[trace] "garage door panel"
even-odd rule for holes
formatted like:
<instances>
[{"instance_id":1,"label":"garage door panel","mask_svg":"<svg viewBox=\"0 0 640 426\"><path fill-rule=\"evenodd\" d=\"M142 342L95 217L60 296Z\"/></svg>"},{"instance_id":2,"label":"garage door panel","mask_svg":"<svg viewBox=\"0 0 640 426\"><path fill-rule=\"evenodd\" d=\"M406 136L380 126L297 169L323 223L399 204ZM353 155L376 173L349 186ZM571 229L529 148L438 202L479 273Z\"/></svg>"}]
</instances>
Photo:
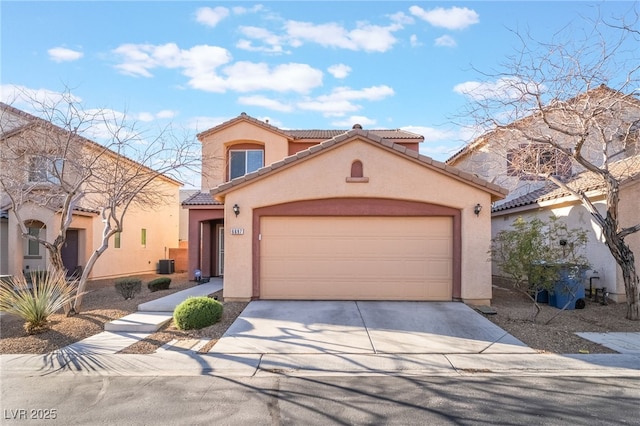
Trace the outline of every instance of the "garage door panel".
<instances>
[{"instance_id":1,"label":"garage door panel","mask_svg":"<svg viewBox=\"0 0 640 426\"><path fill-rule=\"evenodd\" d=\"M451 300L452 274L452 219L448 217L262 217L261 222L260 270L260 297L290 299L379 300Z\"/></svg>"}]
</instances>

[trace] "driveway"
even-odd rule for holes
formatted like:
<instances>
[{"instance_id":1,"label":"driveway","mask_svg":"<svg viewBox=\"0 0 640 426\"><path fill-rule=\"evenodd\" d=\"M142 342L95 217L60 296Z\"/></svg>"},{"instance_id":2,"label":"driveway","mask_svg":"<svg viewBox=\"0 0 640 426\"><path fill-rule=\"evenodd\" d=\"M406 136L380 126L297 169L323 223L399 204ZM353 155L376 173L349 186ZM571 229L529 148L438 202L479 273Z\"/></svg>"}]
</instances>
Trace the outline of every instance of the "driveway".
<instances>
[{"instance_id":1,"label":"driveway","mask_svg":"<svg viewBox=\"0 0 640 426\"><path fill-rule=\"evenodd\" d=\"M410 354L535 353L532 349L503 330L463 303L448 302L324 301L252 301L212 349L209 353L232 354Z\"/></svg>"}]
</instances>

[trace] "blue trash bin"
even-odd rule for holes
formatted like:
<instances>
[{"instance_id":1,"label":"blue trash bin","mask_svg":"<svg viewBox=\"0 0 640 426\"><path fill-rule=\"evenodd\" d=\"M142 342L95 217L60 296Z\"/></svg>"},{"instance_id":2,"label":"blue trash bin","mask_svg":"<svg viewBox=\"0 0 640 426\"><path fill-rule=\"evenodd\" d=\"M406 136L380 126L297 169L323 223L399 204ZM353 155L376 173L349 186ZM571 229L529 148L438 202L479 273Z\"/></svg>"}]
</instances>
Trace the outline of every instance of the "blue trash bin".
<instances>
[{"instance_id":1,"label":"blue trash bin","mask_svg":"<svg viewBox=\"0 0 640 426\"><path fill-rule=\"evenodd\" d=\"M562 309L572 310L576 308L576 303L580 300L584 301L585 295L584 280L586 276L587 267L579 265L558 265L559 279L554 285L549 298L549 304L557 308Z\"/></svg>"}]
</instances>

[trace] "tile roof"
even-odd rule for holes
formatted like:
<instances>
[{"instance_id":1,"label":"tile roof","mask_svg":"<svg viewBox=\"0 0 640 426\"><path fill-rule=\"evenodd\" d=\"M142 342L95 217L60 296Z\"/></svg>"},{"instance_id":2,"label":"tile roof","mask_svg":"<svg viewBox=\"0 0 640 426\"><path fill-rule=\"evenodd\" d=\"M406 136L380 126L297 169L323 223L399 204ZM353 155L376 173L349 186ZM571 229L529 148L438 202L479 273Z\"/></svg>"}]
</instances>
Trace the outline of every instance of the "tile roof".
<instances>
[{"instance_id":1,"label":"tile roof","mask_svg":"<svg viewBox=\"0 0 640 426\"><path fill-rule=\"evenodd\" d=\"M415 160L430 168L449 175L460 180L485 189L497 196L502 197L507 194L507 190L495 184L486 181L476 176L423 155L418 152L379 136L375 132L358 129L354 129L320 143L258 170L224 183L211 190L212 195L221 194L235 187L256 179L298 161L334 146L357 137L361 137L365 140L380 145L397 153Z\"/></svg>"},{"instance_id":2,"label":"tile roof","mask_svg":"<svg viewBox=\"0 0 640 426\"><path fill-rule=\"evenodd\" d=\"M223 205L223 203L217 201L213 199L213 198L209 192L204 192L198 191L186 199L181 203L184 206L212 205Z\"/></svg>"},{"instance_id":3,"label":"tile roof","mask_svg":"<svg viewBox=\"0 0 640 426\"><path fill-rule=\"evenodd\" d=\"M197 135L199 139L237 122L242 121L247 121L253 124L274 132L278 133L292 140L327 140L348 132L349 130L312 129L304 130L288 130L279 128L272 125L265 121L254 118L243 112L238 116L202 132ZM386 139L408 140L414 142L422 142L425 138L421 135L399 129L371 129L370 132ZM362 126L355 124L352 129L362 129Z\"/></svg>"},{"instance_id":4,"label":"tile roof","mask_svg":"<svg viewBox=\"0 0 640 426\"><path fill-rule=\"evenodd\" d=\"M547 182L545 186L529 193L505 202L496 204L492 209L493 212L503 211L518 207L537 204L546 201L567 197L572 195L569 191L551 182ZM630 179L640 177L640 156L633 156L613 163L609 165L609 170L611 174L617 178L620 182L624 182ZM584 171L566 184L576 192L581 192L585 193L604 189L605 183L602 177L592 172Z\"/></svg>"}]
</instances>

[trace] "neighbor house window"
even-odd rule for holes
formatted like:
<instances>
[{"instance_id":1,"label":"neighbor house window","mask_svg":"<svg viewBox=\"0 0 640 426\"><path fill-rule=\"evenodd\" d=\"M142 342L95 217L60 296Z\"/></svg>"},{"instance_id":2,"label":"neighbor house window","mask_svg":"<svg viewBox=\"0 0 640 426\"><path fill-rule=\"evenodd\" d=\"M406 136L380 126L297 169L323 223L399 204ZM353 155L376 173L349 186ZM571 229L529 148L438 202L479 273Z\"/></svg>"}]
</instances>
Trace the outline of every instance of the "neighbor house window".
<instances>
[{"instance_id":1,"label":"neighbor house window","mask_svg":"<svg viewBox=\"0 0 640 426\"><path fill-rule=\"evenodd\" d=\"M566 154L546 144L522 144L518 148L510 150L507 156L507 175L518 177L522 180L543 180L546 175L552 175L564 179L571 177L572 170L570 157Z\"/></svg>"},{"instance_id":2,"label":"neighbor house window","mask_svg":"<svg viewBox=\"0 0 640 426\"><path fill-rule=\"evenodd\" d=\"M29 167L29 182L48 182L56 184L60 183L59 177L62 173L63 165L64 164L62 159L52 159L45 156L34 156L30 158Z\"/></svg>"},{"instance_id":3,"label":"neighbor house window","mask_svg":"<svg viewBox=\"0 0 640 426\"><path fill-rule=\"evenodd\" d=\"M114 235L114 248L121 248L121 232L116 232Z\"/></svg>"},{"instance_id":4,"label":"neighbor house window","mask_svg":"<svg viewBox=\"0 0 640 426\"><path fill-rule=\"evenodd\" d=\"M147 230L143 228L142 230L141 228L141 245L144 247L146 247L147 241Z\"/></svg>"},{"instance_id":5,"label":"neighbor house window","mask_svg":"<svg viewBox=\"0 0 640 426\"><path fill-rule=\"evenodd\" d=\"M29 238L28 241L27 256L40 256L40 245L38 241ZM36 238L40 238L40 228L30 227L28 230L28 234Z\"/></svg>"},{"instance_id":6,"label":"neighbor house window","mask_svg":"<svg viewBox=\"0 0 640 426\"><path fill-rule=\"evenodd\" d=\"M264 152L261 150L231 150L229 154L229 180L239 177L257 170L264 166Z\"/></svg>"}]
</instances>

